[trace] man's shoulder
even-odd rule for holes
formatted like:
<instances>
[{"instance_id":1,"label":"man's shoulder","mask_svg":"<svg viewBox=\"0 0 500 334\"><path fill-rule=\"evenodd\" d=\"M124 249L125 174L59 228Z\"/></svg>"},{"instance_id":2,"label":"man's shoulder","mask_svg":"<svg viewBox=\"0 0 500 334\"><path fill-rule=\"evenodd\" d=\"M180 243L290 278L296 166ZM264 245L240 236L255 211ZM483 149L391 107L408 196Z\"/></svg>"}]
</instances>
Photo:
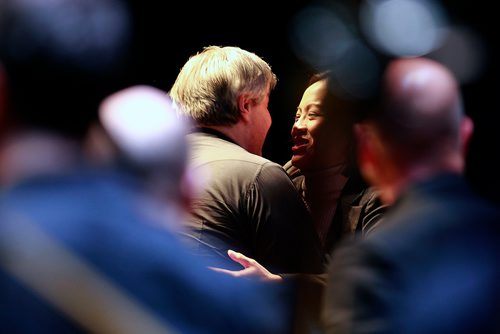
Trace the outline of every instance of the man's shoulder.
<instances>
[{"instance_id":1,"label":"man's shoulder","mask_svg":"<svg viewBox=\"0 0 500 334\"><path fill-rule=\"evenodd\" d=\"M248 171L248 169L277 168L283 171L282 167L278 164L266 158L249 152L242 147L232 142L216 137L200 133L189 134L191 145L191 162L195 166L207 165L218 166L230 166L235 173L242 170Z\"/></svg>"}]
</instances>

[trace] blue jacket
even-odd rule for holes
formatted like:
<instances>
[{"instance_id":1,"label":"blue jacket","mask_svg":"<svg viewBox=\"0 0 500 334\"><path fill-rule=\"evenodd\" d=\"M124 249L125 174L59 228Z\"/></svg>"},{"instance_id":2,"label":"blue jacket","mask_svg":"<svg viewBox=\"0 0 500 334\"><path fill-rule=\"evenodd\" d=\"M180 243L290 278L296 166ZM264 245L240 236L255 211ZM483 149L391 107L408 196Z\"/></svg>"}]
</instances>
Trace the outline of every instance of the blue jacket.
<instances>
[{"instance_id":1,"label":"blue jacket","mask_svg":"<svg viewBox=\"0 0 500 334\"><path fill-rule=\"evenodd\" d=\"M100 328L116 329L117 324L128 328L128 332L156 332L199 333L279 333L287 331L288 314L282 300L275 296L276 287L263 286L247 280L236 279L211 271L197 258L190 256L175 236L173 229L179 222L168 221L170 216L144 194L135 177L116 171L100 171L84 169L64 175L40 176L27 179L3 191L0 198L0 333L72 333Z\"/></svg>"}]
</instances>

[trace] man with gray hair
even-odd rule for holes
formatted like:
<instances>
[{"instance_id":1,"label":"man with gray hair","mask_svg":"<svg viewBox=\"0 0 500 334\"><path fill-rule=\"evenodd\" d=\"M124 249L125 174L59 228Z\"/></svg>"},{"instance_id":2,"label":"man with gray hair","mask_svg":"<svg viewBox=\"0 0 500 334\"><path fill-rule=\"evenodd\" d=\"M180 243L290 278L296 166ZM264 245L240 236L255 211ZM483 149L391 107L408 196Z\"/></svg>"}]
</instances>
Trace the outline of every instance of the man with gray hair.
<instances>
[{"instance_id":1,"label":"man with gray hair","mask_svg":"<svg viewBox=\"0 0 500 334\"><path fill-rule=\"evenodd\" d=\"M196 197L187 224L186 238L196 254L208 257L216 268L236 269L235 265L227 256L227 250L231 249L244 253L276 273L323 273L323 258L318 239L306 207L300 195L281 166L262 157L262 148L272 121L268 108L269 97L278 80L267 63L255 54L237 47L209 46L191 57L182 68L169 93L182 114L193 122L194 128L188 139L192 149L191 166L205 177L205 183L200 194Z\"/></svg>"}]
</instances>

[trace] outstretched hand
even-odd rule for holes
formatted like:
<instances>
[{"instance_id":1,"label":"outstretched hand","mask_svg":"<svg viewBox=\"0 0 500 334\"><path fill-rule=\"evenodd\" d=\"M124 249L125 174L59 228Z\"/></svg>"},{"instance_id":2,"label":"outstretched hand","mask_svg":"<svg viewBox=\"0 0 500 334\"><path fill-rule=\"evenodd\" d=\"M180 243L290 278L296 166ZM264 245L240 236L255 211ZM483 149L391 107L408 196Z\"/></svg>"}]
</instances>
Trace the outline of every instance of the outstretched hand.
<instances>
[{"instance_id":1,"label":"outstretched hand","mask_svg":"<svg viewBox=\"0 0 500 334\"><path fill-rule=\"evenodd\" d=\"M214 271L224 273L235 277L254 278L259 279L262 281L278 281L282 280L282 277L274 274L268 271L268 270L255 260L244 255L242 253L236 252L232 250L228 250L227 253L230 258L234 261L242 265L245 268L241 270L231 270L213 267L209 267Z\"/></svg>"}]
</instances>

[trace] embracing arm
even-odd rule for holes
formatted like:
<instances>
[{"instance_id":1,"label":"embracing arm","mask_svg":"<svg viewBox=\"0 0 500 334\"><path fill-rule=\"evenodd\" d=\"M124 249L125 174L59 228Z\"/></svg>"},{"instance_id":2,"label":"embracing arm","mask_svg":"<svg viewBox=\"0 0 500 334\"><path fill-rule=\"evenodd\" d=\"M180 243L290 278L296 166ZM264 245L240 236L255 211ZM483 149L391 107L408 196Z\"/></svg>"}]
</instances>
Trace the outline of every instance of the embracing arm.
<instances>
[{"instance_id":1,"label":"embracing arm","mask_svg":"<svg viewBox=\"0 0 500 334\"><path fill-rule=\"evenodd\" d=\"M228 253L229 257L243 266L242 270L230 270L211 267L212 270L224 273L234 277L255 279L260 281L269 282L275 282L289 284L293 287L293 306L295 310L295 317L293 326L297 333L307 333L315 331L320 325L320 317L327 274L326 273L318 274L310 274L296 273L277 275L270 272L256 261L240 253L229 250Z\"/></svg>"},{"instance_id":2,"label":"embracing arm","mask_svg":"<svg viewBox=\"0 0 500 334\"><path fill-rule=\"evenodd\" d=\"M238 270L231 270L213 267L209 267L215 271L227 274L234 277L253 278L263 281L281 281L282 277L278 275L274 274L270 272L263 266L255 260L244 255L242 253L236 252L232 250L228 250L227 253L230 258L234 261L242 265L244 269Z\"/></svg>"}]
</instances>

